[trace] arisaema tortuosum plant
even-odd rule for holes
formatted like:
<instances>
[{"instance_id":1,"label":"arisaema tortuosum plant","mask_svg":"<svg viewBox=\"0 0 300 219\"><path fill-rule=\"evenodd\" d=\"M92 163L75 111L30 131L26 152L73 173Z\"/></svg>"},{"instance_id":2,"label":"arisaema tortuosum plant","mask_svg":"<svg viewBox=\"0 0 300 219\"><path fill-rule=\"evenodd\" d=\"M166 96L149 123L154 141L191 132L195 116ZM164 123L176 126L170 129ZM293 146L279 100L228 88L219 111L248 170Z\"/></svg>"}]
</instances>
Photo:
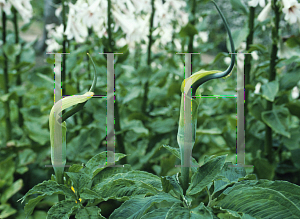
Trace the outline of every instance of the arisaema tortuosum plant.
<instances>
[{"instance_id":1,"label":"arisaema tortuosum plant","mask_svg":"<svg viewBox=\"0 0 300 219\"><path fill-rule=\"evenodd\" d=\"M184 195L189 185L189 165L187 168L184 161L186 159L191 155L193 146L195 142L197 122L197 113L200 100L199 98L195 98L195 95L200 96L199 86L209 80L219 78L226 78L231 72L234 66L235 60L235 54L232 54L230 66L224 71L214 70L207 71L203 70L197 72L193 74L182 82L181 89L182 94L181 98L181 102L179 124L177 139L180 148L181 156L181 172L182 184ZM214 1L212 1L217 9L225 25L227 32L229 36L231 48L231 53L234 53L235 51L234 43L232 37L231 32L225 19L225 18L217 5ZM191 109L189 112L193 115L187 115L184 118L185 107L186 106L185 101L191 101ZM192 134L185 135L185 128L187 133L191 133ZM191 89L191 97L189 93Z\"/></svg>"},{"instance_id":2,"label":"arisaema tortuosum plant","mask_svg":"<svg viewBox=\"0 0 300 219\"><path fill-rule=\"evenodd\" d=\"M89 91L82 95L70 96L64 98L55 103L51 110L49 118L50 137L51 149L51 160L54 170L57 182L57 183L62 184L64 183L63 179L64 171L64 167L66 163L66 124L65 120L77 112L82 109L85 104L94 94L94 90L96 86L97 77L95 65L92 59L89 54L87 54L91 59L93 64L94 70L94 77L92 85ZM62 111L74 105L77 105L70 110L61 116L60 116ZM65 199L61 196L58 196L60 200Z\"/></svg>"}]
</instances>

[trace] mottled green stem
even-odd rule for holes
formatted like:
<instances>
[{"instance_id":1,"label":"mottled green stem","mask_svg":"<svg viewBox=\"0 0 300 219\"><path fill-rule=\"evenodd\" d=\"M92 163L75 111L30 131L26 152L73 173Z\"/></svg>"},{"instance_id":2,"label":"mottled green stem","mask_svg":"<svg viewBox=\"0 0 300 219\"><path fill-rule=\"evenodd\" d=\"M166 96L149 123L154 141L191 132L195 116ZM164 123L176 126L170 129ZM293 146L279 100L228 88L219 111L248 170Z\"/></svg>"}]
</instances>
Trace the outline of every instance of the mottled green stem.
<instances>
[{"instance_id":1,"label":"mottled green stem","mask_svg":"<svg viewBox=\"0 0 300 219\"><path fill-rule=\"evenodd\" d=\"M15 8L13 8L13 16L14 14L13 20L15 35L15 44L19 44L19 31L18 27L17 12ZM24 121L23 116L21 112L21 110L23 107L23 97L21 96L19 96L18 101L18 121L19 127L21 127L22 129ZM21 86L22 81L21 78L21 74L19 73L19 69L15 69L17 70L17 77L16 82L17 86ZM20 62L20 54L19 54L16 56L15 65L16 67Z\"/></svg>"},{"instance_id":2,"label":"mottled green stem","mask_svg":"<svg viewBox=\"0 0 300 219\"><path fill-rule=\"evenodd\" d=\"M112 36L111 26L112 22L111 15L111 0L108 0L108 41L109 39L108 47L108 51L110 52L114 52L114 44ZM121 130L120 119L119 110L118 99L116 95L115 98L115 128L116 132L120 132ZM124 143L123 134L121 133L117 135L116 136L116 140L119 152L125 154L125 147ZM124 164L127 163L127 158L125 157L126 158L119 160L120 164Z\"/></svg>"},{"instance_id":3,"label":"mottled green stem","mask_svg":"<svg viewBox=\"0 0 300 219\"><path fill-rule=\"evenodd\" d=\"M154 0L151 0L151 6L152 10L150 19L149 34L149 41L147 53L147 64L150 71L150 72L146 73L149 74L151 73L151 49L153 42L152 34L153 30L154 12L155 14ZM143 114L148 114L146 111L147 107L148 97L149 88L149 84L148 79L145 83L144 88L144 93L142 105L142 110Z\"/></svg>"},{"instance_id":4,"label":"mottled green stem","mask_svg":"<svg viewBox=\"0 0 300 219\"><path fill-rule=\"evenodd\" d=\"M6 132L6 141L8 141L12 139L11 129L12 130L10 115L10 109L9 100L8 100L4 102L3 103L5 112ZM8 60L6 55L3 51L4 62L3 77L4 93L7 94L9 93L9 87L8 68ZM6 15L3 9L2 12L2 33L3 47L6 43Z\"/></svg>"},{"instance_id":5,"label":"mottled green stem","mask_svg":"<svg viewBox=\"0 0 300 219\"><path fill-rule=\"evenodd\" d=\"M271 0L271 5L275 15L273 18L272 31L272 46L270 58L270 65L269 70L270 68L269 77L269 82L274 81L276 77L276 66L278 57L277 56L279 37L279 29L280 13L280 9L278 5L277 4L277 0ZM267 125L266 125L265 146L264 151L265 155L270 163L272 163L274 159L272 149L272 129ZM266 111L271 111L273 106L272 102L268 101L267 102L267 106Z\"/></svg>"},{"instance_id":6,"label":"mottled green stem","mask_svg":"<svg viewBox=\"0 0 300 219\"><path fill-rule=\"evenodd\" d=\"M248 25L249 31L246 42L246 50L247 52L250 48L250 45L253 44L254 26L255 11L255 7L250 7L249 20ZM250 55L246 55L245 58L245 85L251 84L250 83L250 78L251 64L252 56ZM245 88L245 107L244 105L245 111L245 132L247 128L247 118L246 120L248 113L248 107L249 89L247 88ZM247 134L244 135L247 136Z\"/></svg>"},{"instance_id":7,"label":"mottled green stem","mask_svg":"<svg viewBox=\"0 0 300 219\"><path fill-rule=\"evenodd\" d=\"M62 55L62 88L62 95L66 95L66 88L65 84L66 80L66 55ZM62 20L64 31L65 33L66 29L66 4L65 6L66 0L62 0ZM63 34L63 44L62 53L66 53L66 44L67 38L65 34Z\"/></svg>"}]
</instances>

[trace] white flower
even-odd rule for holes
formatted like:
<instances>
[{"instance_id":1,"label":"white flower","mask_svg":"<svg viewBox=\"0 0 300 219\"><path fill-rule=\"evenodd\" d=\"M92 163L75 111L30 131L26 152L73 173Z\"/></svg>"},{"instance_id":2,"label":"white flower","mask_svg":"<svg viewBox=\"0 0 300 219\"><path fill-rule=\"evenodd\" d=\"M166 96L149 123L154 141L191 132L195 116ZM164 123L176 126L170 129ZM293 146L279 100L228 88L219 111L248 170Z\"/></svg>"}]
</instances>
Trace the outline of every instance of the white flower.
<instances>
[{"instance_id":1,"label":"white flower","mask_svg":"<svg viewBox=\"0 0 300 219\"><path fill-rule=\"evenodd\" d=\"M205 43L208 41L208 37L209 33L208 31L200 31L199 34L198 34L202 41Z\"/></svg>"},{"instance_id":2,"label":"white flower","mask_svg":"<svg viewBox=\"0 0 300 219\"><path fill-rule=\"evenodd\" d=\"M269 15L271 11L271 2L269 2L264 8L259 15L258 14L257 20L261 22L265 20L266 20Z\"/></svg>"},{"instance_id":3,"label":"white flower","mask_svg":"<svg viewBox=\"0 0 300 219\"><path fill-rule=\"evenodd\" d=\"M284 19L291 24L296 23L298 18L299 20L300 18L300 4L296 1L298 0L282 0L283 2L284 8L282 10L285 14L285 15Z\"/></svg>"},{"instance_id":4,"label":"white flower","mask_svg":"<svg viewBox=\"0 0 300 219\"><path fill-rule=\"evenodd\" d=\"M265 5L265 0L252 0L248 2L248 5L252 7L256 7L258 4L262 7L266 6Z\"/></svg>"},{"instance_id":5,"label":"white flower","mask_svg":"<svg viewBox=\"0 0 300 219\"><path fill-rule=\"evenodd\" d=\"M228 65L231 63L231 58L229 57L225 57L224 60L225 64Z\"/></svg>"},{"instance_id":6,"label":"white flower","mask_svg":"<svg viewBox=\"0 0 300 219\"><path fill-rule=\"evenodd\" d=\"M4 12L8 15L12 14L11 13L11 3L7 0L8 1L4 0L0 0L0 8L2 9L3 7Z\"/></svg>"},{"instance_id":7,"label":"white flower","mask_svg":"<svg viewBox=\"0 0 300 219\"><path fill-rule=\"evenodd\" d=\"M56 52L62 48L63 47L54 40L56 39L46 39L45 43L47 44L46 52L54 52L54 51Z\"/></svg>"},{"instance_id":8,"label":"white flower","mask_svg":"<svg viewBox=\"0 0 300 219\"><path fill-rule=\"evenodd\" d=\"M257 53L257 51L253 51L251 54L253 59L256 60L260 59L259 58L259 57Z\"/></svg>"},{"instance_id":9,"label":"white flower","mask_svg":"<svg viewBox=\"0 0 300 219\"><path fill-rule=\"evenodd\" d=\"M10 0L11 3L15 8L21 16L25 23L28 23L32 17L33 10L31 4L30 5L30 0Z\"/></svg>"},{"instance_id":10,"label":"white flower","mask_svg":"<svg viewBox=\"0 0 300 219\"><path fill-rule=\"evenodd\" d=\"M297 99L299 96L299 91L300 91L298 87L296 85L292 90L291 95L293 99Z\"/></svg>"},{"instance_id":11,"label":"white flower","mask_svg":"<svg viewBox=\"0 0 300 219\"><path fill-rule=\"evenodd\" d=\"M255 86L255 90L254 93L257 94L260 92L261 84L260 82L256 84L258 85Z\"/></svg>"},{"instance_id":12,"label":"white flower","mask_svg":"<svg viewBox=\"0 0 300 219\"><path fill-rule=\"evenodd\" d=\"M81 43L85 41L85 39L88 35L88 31L86 26L82 24L82 22L77 18L75 8L73 4L69 3L69 12L68 21L65 33L67 36L68 40L75 38L75 41Z\"/></svg>"}]
</instances>

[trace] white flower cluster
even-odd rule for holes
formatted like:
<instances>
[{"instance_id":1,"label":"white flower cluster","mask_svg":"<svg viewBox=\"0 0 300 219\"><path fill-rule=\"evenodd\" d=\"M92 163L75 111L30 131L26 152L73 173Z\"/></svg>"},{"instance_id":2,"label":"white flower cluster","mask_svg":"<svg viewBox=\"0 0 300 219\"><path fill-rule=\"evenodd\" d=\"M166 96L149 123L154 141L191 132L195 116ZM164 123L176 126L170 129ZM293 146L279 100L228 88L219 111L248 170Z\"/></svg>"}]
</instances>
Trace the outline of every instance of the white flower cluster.
<instances>
[{"instance_id":1,"label":"white flower cluster","mask_svg":"<svg viewBox=\"0 0 300 219\"><path fill-rule=\"evenodd\" d=\"M18 12L21 16L24 22L27 23L29 22L32 17L32 13L33 13L32 7L30 3L31 0L0 0L0 8L3 9L6 14L9 15L11 14L11 6L13 6Z\"/></svg>"},{"instance_id":2,"label":"white flower cluster","mask_svg":"<svg viewBox=\"0 0 300 219\"><path fill-rule=\"evenodd\" d=\"M151 4L151 0L112 0L111 16L113 21L112 31L116 33L120 27L126 36L116 42L117 46L123 46L128 44L129 48L133 48L135 43L142 43L141 47L145 49L148 42L149 29L151 12L152 12ZM108 26L107 15L107 9L108 5L107 0L79 0L74 4L69 3L69 11L67 25L65 33L68 40L75 39L76 42L81 43L85 41L88 36L88 28L92 28L93 32L100 38L108 36L107 31ZM163 4L161 0L155 0L155 6L154 23L153 25L154 29L153 36L155 37L159 35L161 41L156 41L152 48L154 49L160 44L164 45L172 40L173 21L177 21L179 24L175 31L177 32L181 31L179 27L187 24L188 20L188 14L183 9L186 5L186 3L182 1L176 1L168 0ZM62 38L61 28L56 28L53 26L48 26L51 31L48 37L50 37L46 43L48 47L47 51L52 51L58 48L58 44L54 42L53 36L61 35L57 38ZM61 7L56 10L56 16L60 15Z\"/></svg>"},{"instance_id":3,"label":"white flower cluster","mask_svg":"<svg viewBox=\"0 0 300 219\"><path fill-rule=\"evenodd\" d=\"M285 14L284 18L289 24L293 24L297 22L297 19L300 23L300 5L297 0L282 0L283 6L282 12ZM256 7L258 4L262 7L264 7L264 8L261 12L258 17L258 21L262 22L263 21L270 15L271 9L271 1L269 0L268 4L266 6L265 4L265 0L250 0L248 3L248 5L252 7Z\"/></svg>"}]
</instances>

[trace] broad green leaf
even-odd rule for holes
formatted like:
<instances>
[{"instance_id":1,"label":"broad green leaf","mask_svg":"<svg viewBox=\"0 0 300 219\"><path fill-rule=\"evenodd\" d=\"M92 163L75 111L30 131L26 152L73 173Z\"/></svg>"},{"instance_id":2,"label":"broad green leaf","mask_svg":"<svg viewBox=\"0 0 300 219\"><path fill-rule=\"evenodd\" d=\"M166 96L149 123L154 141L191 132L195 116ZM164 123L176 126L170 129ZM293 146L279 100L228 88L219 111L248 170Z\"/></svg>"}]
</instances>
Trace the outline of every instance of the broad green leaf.
<instances>
[{"instance_id":1,"label":"broad green leaf","mask_svg":"<svg viewBox=\"0 0 300 219\"><path fill-rule=\"evenodd\" d=\"M123 100L123 104L124 104L136 98L140 95L141 89L140 87L132 87L129 92Z\"/></svg>"},{"instance_id":2,"label":"broad green leaf","mask_svg":"<svg viewBox=\"0 0 300 219\"><path fill-rule=\"evenodd\" d=\"M40 195L42 196L38 196L35 198L30 199L26 204L24 208L24 212L26 216L27 219L31 214L32 214L35 207L40 201L46 197L46 195Z\"/></svg>"},{"instance_id":3,"label":"broad green leaf","mask_svg":"<svg viewBox=\"0 0 300 219\"><path fill-rule=\"evenodd\" d=\"M264 110L265 111L264 107L261 100L257 99L251 104L251 107L249 107L249 110L252 116L253 116L258 120L262 121L261 114Z\"/></svg>"},{"instance_id":4,"label":"broad green leaf","mask_svg":"<svg viewBox=\"0 0 300 219\"><path fill-rule=\"evenodd\" d=\"M297 116L300 120L300 100L296 99L297 100L293 100L289 102L285 105L289 110L291 114Z\"/></svg>"},{"instance_id":5,"label":"broad green leaf","mask_svg":"<svg viewBox=\"0 0 300 219\"><path fill-rule=\"evenodd\" d=\"M240 29L233 30L232 32L232 36L235 47L236 48L240 47L242 42L244 42L246 39L248 34L248 30L249 30L247 26L244 26L244 28ZM231 51L230 40L229 42L229 37L227 36L226 46L227 46L228 51Z\"/></svg>"},{"instance_id":6,"label":"broad green leaf","mask_svg":"<svg viewBox=\"0 0 300 219\"><path fill-rule=\"evenodd\" d=\"M161 134L162 133L169 133L175 129L176 127L176 121L172 118L165 118L163 119L159 117L154 119L153 119L149 125L149 127L153 129L153 131Z\"/></svg>"},{"instance_id":7,"label":"broad green leaf","mask_svg":"<svg viewBox=\"0 0 300 219\"><path fill-rule=\"evenodd\" d=\"M198 218L205 219L213 219L213 215L211 211L207 208L205 207L203 203L199 203L201 204L195 208L191 209L189 209L182 207L177 203L172 206L173 207L167 208L159 208L152 211L148 213L141 217L141 219L183 219L187 218L192 219L200 219Z\"/></svg>"},{"instance_id":8,"label":"broad green leaf","mask_svg":"<svg viewBox=\"0 0 300 219\"><path fill-rule=\"evenodd\" d=\"M300 186L284 181L271 181L267 180L249 181L248 180L237 183L232 187L226 189L219 197L215 204L215 205L223 208L224 209L228 209L239 212L243 212L248 214L253 217L265 219L269 218L276 219L288 218L295 219L300 217Z\"/></svg>"},{"instance_id":9,"label":"broad green leaf","mask_svg":"<svg viewBox=\"0 0 300 219\"><path fill-rule=\"evenodd\" d=\"M133 196L150 194L154 195L158 193L160 191L152 186L141 181L137 181L130 179L115 179L117 180L110 181L104 180L106 181L105 185L104 183L98 184L92 189L94 190L89 190L86 188L84 188L82 193L79 196L85 199L100 199L100 198L105 201L109 199L116 199L120 201L123 201L128 199Z\"/></svg>"},{"instance_id":10,"label":"broad green leaf","mask_svg":"<svg viewBox=\"0 0 300 219\"><path fill-rule=\"evenodd\" d=\"M64 185L61 185L56 182L57 181L47 180L49 181L45 181L35 186L26 193L20 200L23 202L25 199L27 197L34 194L45 195L50 196L54 194L62 194L70 197L74 197L75 198L73 191L69 188Z\"/></svg>"},{"instance_id":11,"label":"broad green leaf","mask_svg":"<svg viewBox=\"0 0 300 219\"><path fill-rule=\"evenodd\" d=\"M47 214L47 219L69 219L69 218L74 211L75 210L78 208L79 208L79 204L78 204L73 200L64 200L57 203L50 208Z\"/></svg>"},{"instance_id":12,"label":"broad green leaf","mask_svg":"<svg viewBox=\"0 0 300 219\"><path fill-rule=\"evenodd\" d=\"M176 175L172 175L174 176L162 176L161 179L163 190L164 192L169 193L169 191L173 191L179 200L182 196L183 198L183 192L182 188L176 178Z\"/></svg>"},{"instance_id":13,"label":"broad green leaf","mask_svg":"<svg viewBox=\"0 0 300 219\"><path fill-rule=\"evenodd\" d=\"M155 209L167 207L171 207L174 203L181 203L181 201L175 198L169 194L167 193L163 193L154 196L146 197L142 197L138 196L126 201L110 215L110 219L118 218L119 219L129 219L140 218L145 214Z\"/></svg>"},{"instance_id":14,"label":"broad green leaf","mask_svg":"<svg viewBox=\"0 0 300 219\"><path fill-rule=\"evenodd\" d=\"M221 171L222 167L224 166L225 160L227 155L223 155L215 158L206 163L198 169L198 171L194 173L191 179L191 183L187 191L187 195L193 195L201 192L208 184L212 182Z\"/></svg>"},{"instance_id":15,"label":"broad green leaf","mask_svg":"<svg viewBox=\"0 0 300 219\"><path fill-rule=\"evenodd\" d=\"M221 171L218 176L222 176L226 178L227 179L219 180L215 180L214 183L214 190L213 194L221 190L227 186L229 184L233 182L238 182L238 179L246 176L246 173L245 168L241 167L229 167L229 165L234 165L230 162L226 162L223 167Z\"/></svg>"},{"instance_id":16,"label":"broad green leaf","mask_svg":"<svg viewBox=\"0 0 300 219\"><path fill-rule=\"evenodd\" d=\"M280 83L279 89L282 90L287 90L291 89L296 86L300 79L299 68L292 71L293 72L288 72L283 75L279 80L279 85Z\"/></svg>"},{"instance_id":17,"label":"broad green leaf","mask_svg":"<svg viewBox=\"0 0 300 219\"><path fill-rule=\"evenodd\" d=\"M78 219L105 219L105 217L103 217L100 213L101 209L96 206L92 206L90 207L86 207L79 210L76 214L75 218Z\"/></svg>"},{"instance_id":18,"label":"broad green leaf","mask_svg":"<svg viewBox=\"0 0 300 219\"><path fill-rule=\"evenodd\" d=\"M290 138L290 134L288 131L288 123L287 118L288 120L289 113L288 109L284 107L279 107L269 111L262 112L262 120L270 127L276 132L289 138Z\"/></svg>"},{"instance_id":19,"label":"broad green leaf","mask_svg":"<svg viewBox=\"0 0 300 219\"><path fill-rule=\"evenodd\" d=\"M118 168L106 168L104 169L98 174L93 178L93 186L100 183L105 179L109 178L114 175L120 173L125 173L131 171L131 166L129 164L125 164L124 167Z\"/></svg>"},{"instance_id":20,"label":"broad green leaf","mask_svg":"<svg viewBox=\"0 0 300 219\"><path fill-rule=\"evenodd\" d=\"M218 218L223 219L256 219L256 218L244 213L231 210L227 209L223 209L220 207L214 206L212 207L213 211Z\"/></svg>"},{"instance_id":21,"label":"broad green leaf","mask_svg":"<svg viewBox=\"0 0 300 219\"><path fill-rule=\"evenodd\" d=\"M254 158L252 161L252 162L254 166L254 170L257 175L258 178L261 179L267 179L272 180L275 174L275 168L274 166L270 164L268 160L264 158Z\"/></svg>"},{"instance_id":22,"label":"broad green leaf","mask_svg":"<svg viewBox=\"0 0 300 219\"><path fill-rule=\"evenodd\" d=\"M163 147L167 149L168 150L179 159L181 160L180 149L178 148L174 148L167 145L163 145L160 147ZM192 156L191 161L191 166L195 166L196 165L200 166L194 158ZM192 171L195 172L197 171L197 167L191 167Z\"/></svg>"},{"instance_id":23,"label":"broad green leaf","mask_svg":"<svg viewBox=\"0 0 300 219\"><path fill-rule=\"evenodd\" d=\"M247 15L249 12L248 8L243 4L244 3L240 1L242 0L230 0L232 6L232 10L235 11L239 12L245 15Z\"/></svg>"},{"instance_id":24,"label":"broad green leaf","mask_svg":"<svg viewBox=\"0 0 300 219\"><path fill-rule=\"evenodd\" d=\"M48 130L41 127L42 126L33 122L27 121L25 121L24 124L30 138L31 139L36 142L37 142L41 145L45 145L49 140L49 134Z\"/></svg>"},{"instance_id":25,"label":"broad green leaf","mask_svg":"<svg viewBox=\"0 0 300 219\"><path fill-rule=\"evenodd\" d=\"M293 150L298 149L300 144L300 141L299 128L292 128L294 129L290 129L290 132L291 136L292 137L288 138L284 136L283 135L281 140L283 144L284 142L284 144L290 151Z\"/></svg>"},{"instance_id":26,"label":"broad green leaf","mask_svg":"<svg viewBox=\"0 0 300 219\"><path fill-rule=\"evenodd\" d=\"M89 188L91 187L92 181L92 177L89 175L83 172L75 173L70 172L66 172L66 173L70 178L73 183L73 186L76 192L80 193L82 188L86 187Z\"/></svg>"},{"instance_id":27,"label":"broad green leaf","mask_svg":"<svg viewBox=\"0 0 300 219\"><path fill-rule=\"evenodd\" d=\"M7 44L3 45L3 50L7 57L12 61L14 61L15 57L20 54L21 50L21 45L19 44L15 44L9 45L11 44Z\"/></svg>"},{"instance_id":28,"label":"broad green leaf","mask_svg":"<svg viewBox=\"0 0 300 219\"><path fill-rule=\"evenodd\" d=\"M193 25L190 23L189 23L184 27L182 27L179 33L180 37L191 37L197 34L198 34L198 32L194 25Z\"/></svg>"},{"instance_id":29,"label":"broad green leaf","mask_svg":"<svg viewBox=\"0 0 300 219\"><path fill-rule=\"evenodd\" d=\"M6 203L9 198L11 197L21 189L23 185L23 181L24 180L20 179L16 181L2 193L1 198L1 202L2 204Z\"/></svg>"},{"instance_id":30,"label":"broad green leaf","mask_svg":"<svg viewBox=\"0 0 300 219\"><path fill-rule=\"evenodd\" d=\"M106 151L105 151L98 154L93 157L87 162L86 167L84 170L86 173L90 174L94 177L102 170L106 168L106 166L102 167L99 166L103 165L107 165L107 155ZM115 158L115 162L119 161L119 160L127 155L119 153L114 153Z\"/></svg>"},{"instance_id":31,"label":"broad green leaf","mask_svg":"<svg viewBox=\"0 0 300 219\"><path fill-rule=\"evenodd\" d=\"M0 205L0 218L2 219L3 217L3 219L8 217L18 212L17 211L17 210L13 208L8 204L4 204Z\"/></svg>"},{"instance_id":32,"label":"broad green leaf","mask_svg":"<svg viewBox=\"0 0 300 219\"><path fill-rule=\"evenodd\" d=\"M268 83L261 86L262 90L262 96L266 99L272 102L274 101L275 97L276 96L279 89L279 85L277 81L270 81L272 82L268 82Z\"/></svg>"},{"instance_id":33,"label":"broad green leaf","mask_svg":"<svg viewBox=\"0 0 300 219\"><path fill-rule=\"evenodd\" d=\"M13 182L13 176L15 169L15 164L12 156L9 157L4 160L5 161L0 162L0 188L4 186L5 185L10 186Z\"/></svg>"},{"instance_id":34,"label":"broad green leaf","mask_svg":"<svg viewBox=\"0 0 300 219\"><path fill-rule=\"evenodd\" d=\"M261 51L259 52L264 53L268 50L267 49L264 45L260 44L251 44L250 47L250 49L246 52L250 53L254 51Z\"/></svg>"},{"instance_id":35,"label":"broad green leaf","mask_svg":"<svg viewBox=\"0 0 300 219\"><path fill-rule=\"evenodd\" d=\"M159 177L147 172L143 171L129 171L131 172L123 173L119 173L114 175L109 178L104 179L104 180L97 184L93 187L93 190L98 192L100 191L102 195L102 197L107 196L110 192L117 192L121 192L121 188L124 187L115 183L118 181L121 183L125 184L127 183L133 187L131 188L124 188L124 191L129 190L130 190L136 186L136 185L140 184L145 188L142 190L148 189L149 192L156 193L160 191L162 191L162 187L160 178ZM112 191L105 191L107 190L103 189L104 185L109 190L109 187L113 188L112 184L116 186L116 191L112 189L110 189ZM123 181L119 179L123 179L126 181ZM120 191L117 191L118 189L119 187ZM128 179L128 181L125 180L126 179Z\"/></svg>"}]
</instances>

